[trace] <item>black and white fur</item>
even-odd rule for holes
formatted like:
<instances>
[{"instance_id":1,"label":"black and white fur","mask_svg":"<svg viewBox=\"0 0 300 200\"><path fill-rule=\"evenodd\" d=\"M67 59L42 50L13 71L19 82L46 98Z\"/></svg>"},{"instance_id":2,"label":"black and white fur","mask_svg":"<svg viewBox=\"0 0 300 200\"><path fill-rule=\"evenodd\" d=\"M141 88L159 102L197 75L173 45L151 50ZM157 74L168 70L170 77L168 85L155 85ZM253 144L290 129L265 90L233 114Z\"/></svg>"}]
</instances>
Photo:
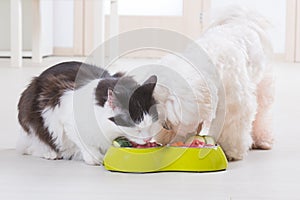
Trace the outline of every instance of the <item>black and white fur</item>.
<instances>
[{"instance_id":1,"label":"black and white fur","mask_svg":"<svg viewBox=\"0 0 300 200\"><path fill-rule=\"evenodd\" d=\"M56 65L46 70L39 76L33 79L29 86L22 94L18 105L19 113L18 117L22 128L21 135L16 148L23 154L28 154L49 159L82 159L89 164L101 164L105 153L114 138L125 135L133 141L142 144L151 138L151 134L156 134L161 128L158 118L155 106L156 102L152 95L157 81L156 76L152 76L141 85L140 85L131 77L124 76L121 72L112 76L106 71L101 68L79 62L64 62ZM75 92L83 93L84 98L91 101L94 107L95 117L101 125L101 133L91 130L79 133L77 129L79 121L74 119L74 109L73 104ZM86 106L83 101L82 109Z\"/></svg>"}]
</instances>

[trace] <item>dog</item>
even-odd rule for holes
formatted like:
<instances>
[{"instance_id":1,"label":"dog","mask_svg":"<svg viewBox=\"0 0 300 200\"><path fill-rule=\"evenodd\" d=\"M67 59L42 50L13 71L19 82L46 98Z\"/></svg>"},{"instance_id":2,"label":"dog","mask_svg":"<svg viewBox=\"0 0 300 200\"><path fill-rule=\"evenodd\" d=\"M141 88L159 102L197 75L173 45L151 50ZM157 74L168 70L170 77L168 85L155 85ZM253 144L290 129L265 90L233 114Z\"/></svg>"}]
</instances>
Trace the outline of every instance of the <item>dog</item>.
<instances>
[{"instance_id":1,"label":"dog","mask_svg":"<svg viewBox=\"0 0 300 200\"><path fill-rule=\"evenodd\" d=\"M207 28L196 42L205 52L214 65L223 85L225 93L225 99L224 104L225 114L223 123L219 133L212 133L220 144L229 160L242 160L247 154L248 150L252 148L263 149L271 149L274 141L272 130L272 115L271 110L274 99L274 79L271 65L267 62L272 50L266 29L270 26L269 22L258 13L239 7L233 7L225 12L211 25ZM157 86L154 95L160 104L165 116L167 124L174 131L170 134L160 134L156 136L157 141L164 144L170 143L170 141L181 140L197 130L198 124L203 124L206 129L211 125L212 121L218 117L218 107L221 99L218 86L214 85L215 81L213 76L206 76L206 82L198 76L196 72L188 68L186 63L174 55L168 55L162 58L161 64L170 66L181 74L182 77L189 81L192 90L183 89L179 87L171 90L164 87ZM202 72L207 74L211 73L204 68ZM177 95L173 95L172 90L177 92ZM194 94L197 98L192 98ZM185 116L181 115L185 112Z\"/></svg>"}]
</instances>

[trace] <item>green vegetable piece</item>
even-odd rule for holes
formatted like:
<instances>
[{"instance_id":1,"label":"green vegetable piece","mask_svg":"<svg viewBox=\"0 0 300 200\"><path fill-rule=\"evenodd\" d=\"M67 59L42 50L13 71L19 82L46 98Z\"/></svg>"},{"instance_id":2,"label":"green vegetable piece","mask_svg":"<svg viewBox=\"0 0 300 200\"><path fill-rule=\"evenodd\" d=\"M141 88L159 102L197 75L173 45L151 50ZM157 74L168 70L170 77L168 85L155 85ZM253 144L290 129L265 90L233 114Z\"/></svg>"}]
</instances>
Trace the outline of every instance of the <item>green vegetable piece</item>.
<instances>
[{"instance_id":1,"label":"green vegetable piece","mask_svg":"<svg viewBox=\"0 0 300 200\"><path fill-rule=\"evenodd\" d=\"M213 145L217 144L216 143L213 137L209 136L204 136L206 144Z\"/></svg>"},{"instance_id":2,"label":"green vegetable piece","mask_svg":"<svg viewBox=\"0 0 300 200\"><path fill-rule=\"evenodd\" d=\"M118 147L132 147L132 144L127 138L123 137L120 137L116 138L113 142L113 146Z\"/></svg>"}]
</instances>

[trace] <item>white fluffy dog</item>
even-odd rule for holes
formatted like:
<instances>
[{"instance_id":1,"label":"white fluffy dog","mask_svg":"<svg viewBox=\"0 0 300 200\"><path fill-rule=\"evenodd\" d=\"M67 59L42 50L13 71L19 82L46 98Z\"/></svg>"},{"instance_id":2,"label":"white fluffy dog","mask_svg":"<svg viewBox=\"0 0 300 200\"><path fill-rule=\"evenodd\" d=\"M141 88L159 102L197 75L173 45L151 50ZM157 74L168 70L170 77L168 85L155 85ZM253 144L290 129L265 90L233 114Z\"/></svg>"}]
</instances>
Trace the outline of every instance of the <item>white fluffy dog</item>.
<instances>
[{"instance_id":1,"label":"white fluffy dog","mask_svg":"<svg viewBox=\"0 0 300 200\"><path fill-rule=\"evenodd\" d=\"M236 160L243 159L247 152L250 148L271 149L273 142L270 111L273 100L273 78L271 68L267 61L267 55L271 50L269 41L265 30L268 25L267 21L256 13L239 8L235 8L230 10L218 20L208 28L196 42L202 47L216 67L225 89L225 109L226 113L224 123L220 134L216 136L226 155L229 160ZM206 77L207 81L206 83L190 69L183 66L188 64L172 54L162 58L162 64L170 66L179 72L187 81L193 90L192 92L182 88L172 88L172 83L165 82L169 88L161 87L156 87L155 97L163 107L169 126L176 132L178 137L184 136L195 131L201 121L209 125L216 116L218 108L218 102L212 99L218 100L218 87L212 87L208 88L207 84L214 84L213 78ZM166 135L157 135L158 140L163 143L169 143L173 136ZM193 95L196 95L198 109L196 109L193 99ZM176 90L176 95L171 92ZM182 113L187 113L183 118ZM158 80L164 79L159 77Z\"/></svg>"}]
</instances>

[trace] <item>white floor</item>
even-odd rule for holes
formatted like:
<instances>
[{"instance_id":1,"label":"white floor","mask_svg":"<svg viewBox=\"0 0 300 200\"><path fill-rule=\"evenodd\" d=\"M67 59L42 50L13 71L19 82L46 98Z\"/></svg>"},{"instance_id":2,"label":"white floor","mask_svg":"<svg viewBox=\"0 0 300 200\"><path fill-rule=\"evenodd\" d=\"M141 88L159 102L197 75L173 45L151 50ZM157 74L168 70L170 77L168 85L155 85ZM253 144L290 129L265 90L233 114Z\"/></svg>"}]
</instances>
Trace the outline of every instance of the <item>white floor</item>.
<instances>
[{"instance_id":1,"label":"white floor","mask_svg":"<svg viewBox=\"0 0 300 200\"><path fill-rule=\"evenodd\" d=\"M0 200L25 199L31 200L38 199L70 199L74 200L79 199L97 200L116 199L120 200L149 199L249 199L300 199L299 191L300 185L300 91L300 64L282 63L275 63L274 65L277 76L277 82L276 101L274 109L274 130L276 142L272 151L251 151L245 160L229 163L229 168L225 172L211 173L166 173L144 174L126 174L109 172L98 166L87 166L83 162L67 161L50 161L28 156L20 156L13 150L17 134L16 106L20 93L33 75L37 75L47 66L67 59L65 58L50 58L45 59L41 65L34 65L28 60L24 61L25 68L20 69L10 68L9 59L0 59L0 89L1 93L0 116L1 125L0 130ZM139 64L146 61L123 60L123 66Z\"/></svg>"}]
</instances>

